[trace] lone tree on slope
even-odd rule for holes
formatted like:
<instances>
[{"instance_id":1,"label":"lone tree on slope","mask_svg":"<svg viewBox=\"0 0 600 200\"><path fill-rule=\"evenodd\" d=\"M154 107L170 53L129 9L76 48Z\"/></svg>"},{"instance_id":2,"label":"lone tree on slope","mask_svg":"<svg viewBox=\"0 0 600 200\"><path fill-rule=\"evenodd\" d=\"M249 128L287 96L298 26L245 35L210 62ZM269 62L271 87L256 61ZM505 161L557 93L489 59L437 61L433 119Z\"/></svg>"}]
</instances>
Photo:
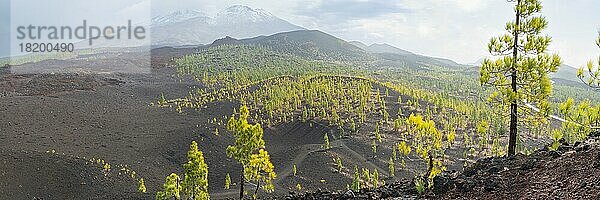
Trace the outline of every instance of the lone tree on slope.
<instances>
[{"instance_id":1,"label":"lone tree on slope","mask_svg":"<svg viewBox=\"0 0 600 200\"><path fill-rule=\"evenodd\" d=\"M514 155L516 151L516 146L518 127L518 113L527 111L525 107L519 107L520 105L529 104L538 106L542 112L537 116L546 116L550 111L548 99L552 91L552 85L548 73L557 71L562 61L558 55L550 55L545 52L551 41L551 37L541 35L541 31L547 27L548 23L545 18L539 15L542 8L540 0L508 0L515 3L515 21L508 22L505 28L508 33L498 37L492 37L487 47L490 53L498 59L494 60L485 59L480 70L480 81L482 85L493 86L496 90L490 95L490 101L501 104L510 115L510 127L508 151L508 155Z\"/></svg>"},{"instance_id":2,"label":"lone tree on slope","mask_svg":"<svg viewBox=\"0 0 600 200\"><path fill-rule=\"evenodd\" d=\"M245 106L240 107L240 113L239 118L231 117L227 124L227 129L232 133L235 138L235 144L227 147L227 155L237 160L242 166L242 172L240 176L240 199L243 199L244 193L244 183L247 181L255 181L257 187L254 192L255 196L262 181L265 183L262 187L266 192L271 192L275 190L271 180L276 179L276 174L274 171L274 167L270 160L268 152L264 149L265 145L263 138L263 130L259 123L252 125L248 123L249 109Z\"/></svg>"}]
</instances>

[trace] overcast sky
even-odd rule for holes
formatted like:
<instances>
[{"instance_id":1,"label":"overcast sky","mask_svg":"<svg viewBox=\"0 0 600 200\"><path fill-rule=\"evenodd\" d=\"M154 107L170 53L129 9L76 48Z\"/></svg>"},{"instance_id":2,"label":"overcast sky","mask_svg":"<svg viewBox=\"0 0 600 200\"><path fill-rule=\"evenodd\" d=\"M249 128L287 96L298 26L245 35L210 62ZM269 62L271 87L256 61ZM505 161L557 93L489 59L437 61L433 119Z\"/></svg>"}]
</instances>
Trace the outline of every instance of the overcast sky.
<instances>
[{"instance_id":1,"label":"overcast sky","mask_svg":"<svg viewBox=\"0 0 600 200\"><path fill-rule=\"evenodd\" d=\"M150 5L152 16L161 15L178 10L199 10L212 14L232 5L245 5L255 8L261 8L294 24L310 29L318 29L348 41L357 40L367 44L376 43L387 43L420 54L449 58L462 63L471 63L487 55L486 47L490 37L502 34L505 23L513 16L512 3L502 0L268 0L114 0L105 0L94 6L86 8L85 12L94 11L99 7L105 9L116 9L122 13L135 12ZM579 67L591 59L597 59L600 51L594 43L600 29L600 16L599 12L600 0L543 0L543 14L550 21L549 28L544 32L554 38L550 50L560 54L566 64ZM54 4L56 10L71 11L83 10L80 5ZM44 2L63 2L69 0L44 0ZM10 0L0 0L1 3Z\"/></svg>"}]
</instances>

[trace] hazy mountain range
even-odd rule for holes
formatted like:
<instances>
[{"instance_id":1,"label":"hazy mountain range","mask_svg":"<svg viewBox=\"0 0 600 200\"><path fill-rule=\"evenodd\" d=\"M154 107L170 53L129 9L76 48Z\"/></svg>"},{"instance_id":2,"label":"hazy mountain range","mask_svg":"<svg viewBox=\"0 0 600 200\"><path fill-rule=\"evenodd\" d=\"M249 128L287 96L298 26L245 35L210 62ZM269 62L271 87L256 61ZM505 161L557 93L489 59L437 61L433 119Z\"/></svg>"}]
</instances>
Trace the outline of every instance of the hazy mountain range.
<instances>
[{"instance_id":1,"label":"hazy mountain range","mask_svg":"<svg viewBox=\"0 0 600 200\"><path fill-rule=\"evenodd\" d=\"M555 73L550 74L550 77L554 79L562 79L570 81L574 81L579 83L580 81L576 74L577 74L577 68L564 64L562 64L559 68L557 72ZM476 61L467 65L475 66L475 67L479 68L479 67L484 60L484 58L481 58Z\"/></svg>"},{"instance_id":2,"label":"hazy mountain range","mask_svg":"<svg viewBox=\"0 0 600 200\"><path fill-rule=\"evenodd\" d=\"M392 53L402 55L415 55L414 53L398 48L388 44L383 43L381 44L372 44L368 46L365 44L361 42L357 41L350 41L349 43L367 51L371 53Z\"/></svg>"},{"instance_id":3,"label":"hazy mountain range","mask_svg":"<svg viewBox=\"0 0 600 200\"><path fill-rule=\"evenodd\" d=\"M394 60L402 60L405 64L412 65L434 65L450 67L466 67L469 65L464 65L448 59L443 58L439 58L421 55L416 54L385 43L367 45L361 42L357 41L348 42L370 53L375 54L387 59Z\"/></svg>"},{"instance_id":4,"label":"hazy mountain range","mask_svg":"<svg viewBox=\"0 0 600 200\"><path fill-rule=\"evenodd\" d=\"M297 26L277 17L266 11L261 9L255 9L245 6L237 5L226 8L214 16L210 16L202 12L190 10L179 11L163 16L154 17L151 24L152 38L153 45L158 46L170 46L189 45L208 44L219 38L226 36L237 38L247 38L262 35L269 35L281 32L297 30L303 30L304 28Z\"/></svg>"}]
</instances>

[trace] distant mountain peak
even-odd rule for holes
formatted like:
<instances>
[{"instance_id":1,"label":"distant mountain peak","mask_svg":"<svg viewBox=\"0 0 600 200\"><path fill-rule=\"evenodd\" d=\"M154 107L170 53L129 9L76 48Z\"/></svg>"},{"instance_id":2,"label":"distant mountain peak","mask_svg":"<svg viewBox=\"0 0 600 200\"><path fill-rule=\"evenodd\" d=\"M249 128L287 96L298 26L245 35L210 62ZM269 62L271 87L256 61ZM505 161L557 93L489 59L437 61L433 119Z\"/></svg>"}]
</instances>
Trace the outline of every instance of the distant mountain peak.
<instances>
[{"instance_id":1,"label":"distant mountain peak","mask_svg":"<svg viewBox=\"0 0 600 200\"><path fill-rule=\"evenodd\" d=\"M218 42L228 42L230 38L223 38L226 36L230 36L234 38L248 38L263 35L269 35L282 32L297 30L304 30L304 28L290 23L262 9L254 8L242 5L234 5L224 9L214 15L206 15L203 11L189 10L184 10L171 13L167 15L155 17L152 21L153 44L157 46L177 46L186 45L209 44L219 38L226 39Z\"/></svg>"},{"instance_id":2,"label":"distant mountain peak","mask_svg":"<svg viewBox=\"0 0 600 200\"><path fill-rule=\"evenodd\" d=\"M359 41L351 41L347 42L357 47L366 51L368 50L368 46L363 43Z\"/></svg>"},{"instance_id":3,"label":"distant mountain peak","mask_svg":"<svg viewBox=\"0 0 600 200\"><path fill-rule=\"evenodd\" d=\"M465 64L467 65L476 66L481 66L481 65L485 59L486 58L481 57L483 58L480 58L474 62L470 63Z\"/></svg>"},{"instance_id":4,"label":"distant mountain peak","mask_svg":"<svg viewBox=\"0 0 600 200\"><path fill-rule=\"evenodd\" d=\"M226 21L250 21L255 22L275 20L279 19L269 12L265 10L261 9L254 9L250 7L243 5L235 5L225 9L217 14L217 20Z\"/></svg>"},{"instance_id":5,"label":"distant mountain peak","mask_svg":"<svg viewBox=\"0 0 600 200\"><path fill-rule=\"evenodd\" d=\"M211 45L212 46L218 46L224 44L238 44L241 42L238 39L230 37L231 36L226 36L226 37L215 40Z\"/></svg>"},{"instance_id":6,"label":"distant mountain peak","mask_svg":"<svg viewBox=\"0 0 600 200\"><path fill-rule=\"evenodd\" d=\"M393 53L401 55L414 55L414 53L404 50L388 44L386 43L375 43L365 47L368 49L364 49L372 53Z\"/></svg>"},{"instance_id":7,"label":"distant mountain peak","mask_svg":"<svg viewBox=\"0 0 600 200\"><path fill-rule=\"evenodd\" d=\"M187 9L189 10L179 10L172 13L172 14L179 15L186 15L193 14L191 15L205 14L200 11L196 10L191 10Z\"/></svg>"},{"instance_id":8,"label":"distant mountain peak","mask_svg":"<svg viewBox=\"0 0 600 200\"><path fill-rule=\"evenodd\" d=\"M334 36L318 30L292 30L294 31L282 32L266 36L259 36L251 38L237 39L229 37L225 37L214 41L210 46L217 46L227 44L244 44L270 47L273 50L306 58L320 60L335 60L340 61L365 59L371 56L367 52L355 46L350 44L343 40Z\"/></svg>"},{"instance_id":9,"label":"distant mountain peak","mask_svg":"<svg viewBox=\"0 0 600 200\"><path fill-rule=\"evenodd\" d=\"M270 15L271 15L270 13L264 10L259 8L255 9L252 8L248 6L242 5L234 5L229 7L224 10L226 12L240 13L247 12L256 12L265 14Z\"/></svg>"},{"instance_id":10,"label":"distant mountain peak","mask_svg":"<svg viewBox=\"0 0 600 200\"><path fill-rule=\"evenodd\" d=\"M196 10L180 10L161 16L157 16L153 18L152 19L152 26L157 26L176 23L188 20L195 18L202 17L209 18L208 15L200 11Z\"/></svg>"}]
</instances>

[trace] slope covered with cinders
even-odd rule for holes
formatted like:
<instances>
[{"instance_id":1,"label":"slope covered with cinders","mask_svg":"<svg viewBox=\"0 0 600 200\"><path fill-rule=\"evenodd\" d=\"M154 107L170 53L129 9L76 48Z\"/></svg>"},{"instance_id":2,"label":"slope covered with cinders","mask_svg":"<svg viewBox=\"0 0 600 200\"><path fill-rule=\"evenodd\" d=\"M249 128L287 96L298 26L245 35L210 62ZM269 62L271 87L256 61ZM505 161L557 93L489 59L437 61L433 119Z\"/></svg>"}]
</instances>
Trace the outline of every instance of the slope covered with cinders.
<instances>
[{"instance_id":1,"label":"slope covered with cinders","mask_svg":"<svg viewBox=\"0 0 600 200\"><path fill-rule=\"evenodd\" d=\"M600 149L599 134L595 134L585 141L572 144L563 143L556 151L551 151L545 148L528 155L519 154L511 157L490 157L479 160L473 165L460 172L445 174L434 179L434 187L422 195L418 194L412 181L406 180L386 185L379 188L362 190L358 192L346 191L333 191L318 190L310 193L300 194L290 194L284 198L289 199L395 199L399 197L406 199L600 199Z\"/></svg>"}]
</instances>

